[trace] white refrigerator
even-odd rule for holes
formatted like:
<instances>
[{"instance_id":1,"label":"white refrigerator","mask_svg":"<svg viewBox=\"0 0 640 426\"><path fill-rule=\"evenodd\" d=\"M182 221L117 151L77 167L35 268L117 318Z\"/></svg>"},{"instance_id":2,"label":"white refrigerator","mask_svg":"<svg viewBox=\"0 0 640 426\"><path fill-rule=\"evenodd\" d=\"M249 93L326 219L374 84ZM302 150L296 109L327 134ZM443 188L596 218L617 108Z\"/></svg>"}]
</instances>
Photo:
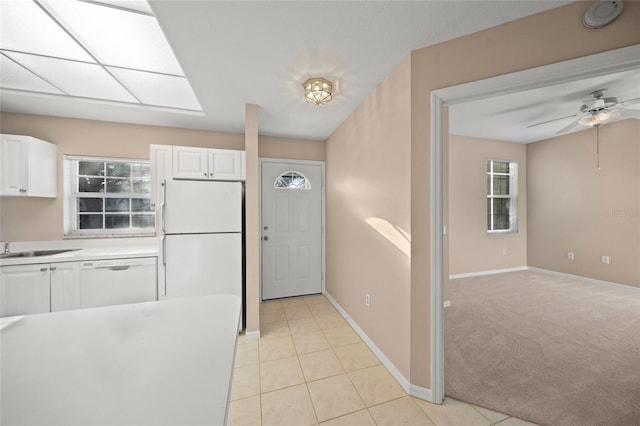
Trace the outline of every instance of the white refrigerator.
<instances>
[{"instance_id":1,"label":"white refrigerator","mask_svg":"<svg viewBox=\"0 0 640 426\"><path fill-rule=\"evenodd\" d=\"M215 294L233 294L240 297L244 305L243 288L244 284L243 225L243 187L241 182L167 180L164 184L164 196L162 207L162 226L161 262L164 269L164 281L160 286L160 299L164 299Z\"/></svg>"}]
</instances>

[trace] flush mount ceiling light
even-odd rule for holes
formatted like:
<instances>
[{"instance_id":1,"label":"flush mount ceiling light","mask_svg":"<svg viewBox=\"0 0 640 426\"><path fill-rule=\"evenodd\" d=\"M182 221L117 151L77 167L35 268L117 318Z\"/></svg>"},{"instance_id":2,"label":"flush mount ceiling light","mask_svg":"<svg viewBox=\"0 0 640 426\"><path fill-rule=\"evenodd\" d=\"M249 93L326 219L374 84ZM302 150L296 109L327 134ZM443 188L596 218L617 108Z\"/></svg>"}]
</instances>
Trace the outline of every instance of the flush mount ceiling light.
<instances>
[{"instance_id":1,"label":"flush mount ceiling light","mask_svg":"<svg viewBox=\"0 0 640 426\"><path fill-rule=\"evenodd\" d=\"M319 77L311 78L304 82L303 85L305 92L305 97L307 102L319 105L325 104L332 100L332 82L326 79Z\"/></svg>"}]
</instances>

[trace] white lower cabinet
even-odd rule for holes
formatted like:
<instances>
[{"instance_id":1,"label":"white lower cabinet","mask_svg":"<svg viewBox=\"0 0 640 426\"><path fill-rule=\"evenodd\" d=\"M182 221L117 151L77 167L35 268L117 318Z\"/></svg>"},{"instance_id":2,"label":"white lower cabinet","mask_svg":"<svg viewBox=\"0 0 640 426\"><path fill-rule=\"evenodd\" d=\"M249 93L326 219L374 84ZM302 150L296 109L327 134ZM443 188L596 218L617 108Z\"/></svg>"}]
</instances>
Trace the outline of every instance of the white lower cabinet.
<instances>
[{"instance_id":1,"label":"white lower cabinet","mask_svg":"<svg viewBox=\"0 0 640 426\"><path fill-rule=\"evenodd\" d=\"M67 262L63 263L52 263L50 268L51 274L51 312L76 309L80 308L80 281L79 266L80 262Z\"/></svg>"},{"instance_id":2,"label":"white lower cabinet","mask_svg":"<svg viewBox=\"0 0 640 426\"><path fill-rule=\"evenodd\" d=\"M4 266L0 268L0 317L23 315L50 312L50 269L49 264L33 264L27 265Z\"/></svg>"},{"instance_id":3,"label":"white lower cabinet","mask_svg":"<svg viewBox=\"0 0 640 426\"><path fill-rule=\"evenodd\" d=\"M146 258L116 259L4 266L0 267L0 317L24 315L141 302L157 300L156 257Z\"/></svg>"}]
</instances>

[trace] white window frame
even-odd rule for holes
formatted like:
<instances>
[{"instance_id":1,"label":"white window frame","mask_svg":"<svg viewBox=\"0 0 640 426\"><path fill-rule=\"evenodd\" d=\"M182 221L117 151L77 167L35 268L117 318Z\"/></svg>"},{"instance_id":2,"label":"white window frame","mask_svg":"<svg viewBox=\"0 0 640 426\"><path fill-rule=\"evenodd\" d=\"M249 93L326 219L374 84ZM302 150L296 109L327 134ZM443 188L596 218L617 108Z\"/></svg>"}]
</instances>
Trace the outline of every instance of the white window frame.
<instances>
[{"instance_id":1,"label":"white window frame","mask_svg":"<svg viewBox=\"0 0 640 426\"><path fill-rule=\"evenodd\" d=\"M150 164L150 160L144 159L89 156L71 155L65 155L63 161L64 179L64 238L98 237L148 236L155 235L155 213L152 208L148 214L154 218L154 226L147 228L133 227L105 229L103 224L103 229L79 229L77 208L79 197L110 198L151 198L151 178L150 171L148 178L150 193L136 193L132 192L114 193L100 192L96 193L78 192L78 162L83 161L105 161ZM103 211L103 217L108 213ZM144 176L145 182L148 176ZM112 197L106 194L113 194Z\"/></svg>"},{"instance_id":2,"label":"white window frame","mask_svg":"<svg viewBox=\"0 0 640 426\"><path fill-rule=\"evenodd\" d=\"M486 173L492 183L488 185L487 192L487 201L494 199L509 199L509 229L493 229L495 225L493 223L487 223L487 234L503 234L518 233L518 227L518 163L515 161L502 159L488 158L487 163L490 167ZM509 194L505 195L497 194L493 194L494 185L493 184L493 176L509 176ZM505 162L509 163L509 173L494 172L493 168L494 162ZM493 220L493 211L487 213ZM491 209L493 208L493 203L490 203Z\"/></svg>"}]
</instances>

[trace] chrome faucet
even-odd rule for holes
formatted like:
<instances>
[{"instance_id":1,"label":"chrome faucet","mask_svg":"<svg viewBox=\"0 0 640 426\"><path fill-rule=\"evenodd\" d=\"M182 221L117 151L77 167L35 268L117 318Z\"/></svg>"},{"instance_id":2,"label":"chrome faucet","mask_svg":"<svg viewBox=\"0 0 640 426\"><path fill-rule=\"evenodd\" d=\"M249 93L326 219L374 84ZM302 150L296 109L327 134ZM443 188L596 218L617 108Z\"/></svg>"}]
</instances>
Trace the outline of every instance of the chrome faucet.
<instances>
[{"instance_id":1,"label":"chrome faucet","mask_svg":"<svg viewBox=\"0 0 640 426\"><path fill-rule=\"evenodd\" d=\"M10 253L10 242L8 241L6 241L2 244L4 245L3 254L7 254Z\"/></svg>"}]
</instances>

